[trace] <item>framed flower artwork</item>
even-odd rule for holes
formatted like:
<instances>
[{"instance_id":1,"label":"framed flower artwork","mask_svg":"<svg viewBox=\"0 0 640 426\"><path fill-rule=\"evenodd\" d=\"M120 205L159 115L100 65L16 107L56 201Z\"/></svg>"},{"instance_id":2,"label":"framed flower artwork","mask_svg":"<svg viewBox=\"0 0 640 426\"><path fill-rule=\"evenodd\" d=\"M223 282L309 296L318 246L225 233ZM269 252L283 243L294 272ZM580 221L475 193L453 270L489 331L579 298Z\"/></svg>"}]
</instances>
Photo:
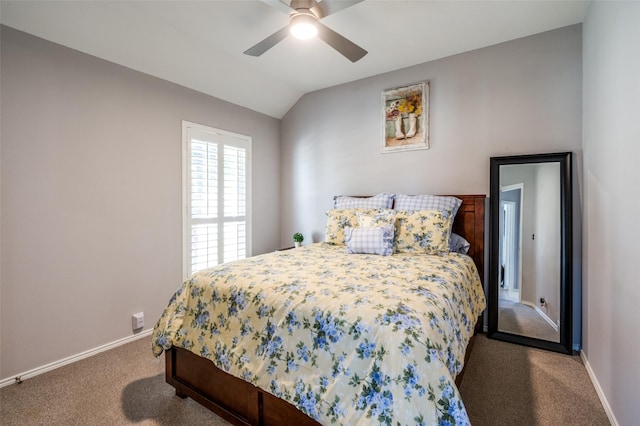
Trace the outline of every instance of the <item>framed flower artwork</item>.
<instances>
[{"instance_id":1,"label":"framed flower artwork","mask_svg":"<svg viewBox=\"0 0 640 426\"><path fill-rule=\"evenodd\" d=\"M418 83L398 88L383 90L382 95L383 137L382 153L385 153L410 150L429 149L428 137L429 133L429 80Z\"/></svg>"}]
</instances>

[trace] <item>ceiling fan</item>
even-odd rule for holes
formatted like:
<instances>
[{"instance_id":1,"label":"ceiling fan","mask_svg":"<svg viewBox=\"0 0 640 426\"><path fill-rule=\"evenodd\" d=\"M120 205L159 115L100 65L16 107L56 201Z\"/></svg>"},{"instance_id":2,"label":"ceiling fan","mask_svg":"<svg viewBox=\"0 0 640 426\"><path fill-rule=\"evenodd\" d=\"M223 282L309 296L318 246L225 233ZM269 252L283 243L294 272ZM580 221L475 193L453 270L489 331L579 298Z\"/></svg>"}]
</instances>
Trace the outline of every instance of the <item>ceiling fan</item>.
<instances>
[{"instance_id":1,"label":"ceiling fan","mask_svg":"<svg viewBox=\"0 0 640 426\"><path fill-rule=\"evenodd\" d=\"M290 33L301 39L307 39L316 36L354 63L364 57L368 52L336 32L319 22L323 18L351 6L364 0L341 0L337 1L323 0L319 1L311 0L262 0L264 3L290 14L289 24L247 50L243 53L252 56L260 56L281 41Z\"/></svg>"}]
</instances>

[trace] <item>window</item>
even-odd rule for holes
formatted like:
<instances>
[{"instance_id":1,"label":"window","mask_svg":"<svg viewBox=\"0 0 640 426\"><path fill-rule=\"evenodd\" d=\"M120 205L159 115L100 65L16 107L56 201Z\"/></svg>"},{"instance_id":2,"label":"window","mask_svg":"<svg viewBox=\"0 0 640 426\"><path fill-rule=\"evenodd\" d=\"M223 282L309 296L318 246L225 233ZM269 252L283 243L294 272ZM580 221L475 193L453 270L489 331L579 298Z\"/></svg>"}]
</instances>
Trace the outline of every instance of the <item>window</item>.
<instances>
[{"instance_id":1,"label":"window","mask_svg":"<svg viewBox=\"0 0 640 426\"><path fill-rule=\"evenodd\" d=\"M183 275L186 277L197 271L226 262L244 258L250 253L250 168L251 138L183 121Z\"/></svg>"}]
</instances>

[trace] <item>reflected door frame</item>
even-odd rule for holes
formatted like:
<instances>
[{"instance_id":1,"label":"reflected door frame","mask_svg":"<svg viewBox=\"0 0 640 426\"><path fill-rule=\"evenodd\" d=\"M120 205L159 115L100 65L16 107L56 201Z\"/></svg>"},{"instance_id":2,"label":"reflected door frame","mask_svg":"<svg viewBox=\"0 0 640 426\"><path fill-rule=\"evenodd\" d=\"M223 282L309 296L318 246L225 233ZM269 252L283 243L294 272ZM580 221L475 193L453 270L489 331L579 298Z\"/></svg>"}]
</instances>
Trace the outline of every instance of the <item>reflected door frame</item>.
<instances>
[{"instance_id":1,"label":"reflected door frame","mask_svg":"<svg viewBox=\"0 0 640 426\"><path fill-rule=\"evenodd\" d=\"M502 281L509 277L510 286L507 290L517 290L517 300L511 300L519 303L521 301L522 281L522 207L524 188L524 184L520 183L506 186L500 188L500 209L504 216L504 220L505 226L501 226L500 233L500 256L504 266L504 276L500 276ZM503 194L507 192L515 191L519 190L519 199L515 201L504 200ZM512 203L511 216L507 218L508 203ZM504 253L508 253L510 262L504 262L505 257ZM505 243L510 246L510 251L505 250ZM506 223L510 223L512 229L507 229Z\"/></svg>"}]
</instances>

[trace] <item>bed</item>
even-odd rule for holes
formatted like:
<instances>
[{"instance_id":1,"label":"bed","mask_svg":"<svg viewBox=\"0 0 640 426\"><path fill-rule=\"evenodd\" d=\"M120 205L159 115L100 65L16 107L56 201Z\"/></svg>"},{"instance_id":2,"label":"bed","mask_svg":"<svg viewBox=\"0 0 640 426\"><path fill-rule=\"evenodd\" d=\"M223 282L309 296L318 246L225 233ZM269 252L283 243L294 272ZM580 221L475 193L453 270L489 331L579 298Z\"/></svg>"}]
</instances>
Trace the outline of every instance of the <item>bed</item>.
<instances>
[{"instance_id":1,"label":"bed","mask_svg":"<svg viewBox=\"0 0 640 426\"><path fill-rule=\"evenodd\" d=\"M453 223L453 231L470 242L468 255L453 253L431 256L402 253L386 256L345 254L345 247L321 243L258 256L209 269L187 280L174 295L154 330L153 350L156 357L165 351L166 379L180 397L190 397L233 424L266 425L371 424L444 424L466 424L468 419L455 382L460 380L474 330L485 303L481 282L484 275L484 195L456 195L462 202Z\"/></svg>"}]
</instances>

